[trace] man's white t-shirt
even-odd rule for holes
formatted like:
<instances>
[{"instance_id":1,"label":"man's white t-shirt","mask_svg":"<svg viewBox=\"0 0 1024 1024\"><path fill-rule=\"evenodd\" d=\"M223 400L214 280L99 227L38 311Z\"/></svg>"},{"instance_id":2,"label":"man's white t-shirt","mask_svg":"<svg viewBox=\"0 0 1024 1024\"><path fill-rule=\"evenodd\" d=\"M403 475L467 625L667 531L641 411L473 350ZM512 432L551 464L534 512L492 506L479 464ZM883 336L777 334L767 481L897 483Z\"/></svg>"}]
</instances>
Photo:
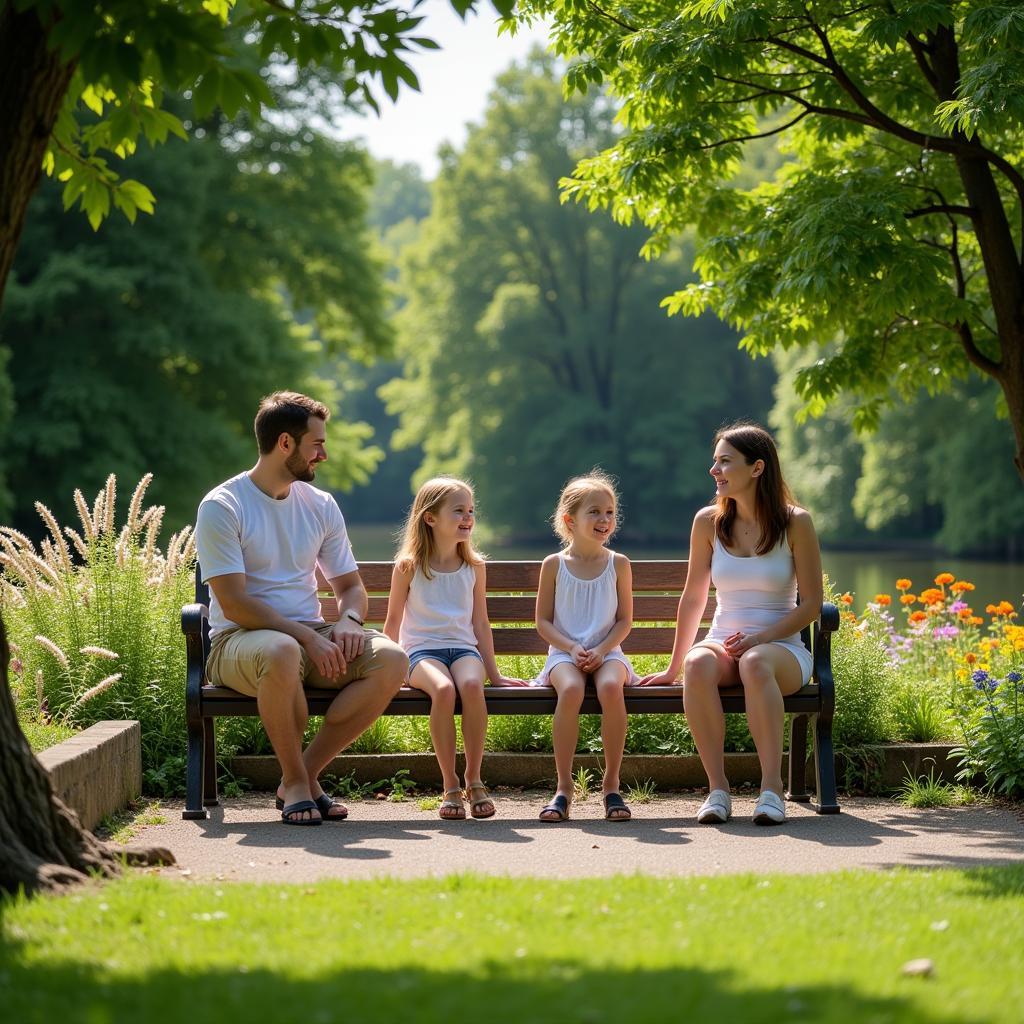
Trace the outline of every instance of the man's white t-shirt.
<instances>
[{"instance_id":1,"label":"man's white t-shirt","mask_svg":"<svg viewBox=\"0 0 1024 1024\"><path fill-rule=\"evenodd\" d=\"M299 480L292 484L285 499L274 499L259 489L245 472L214 488L201 502L197 518L195 537L203 581L226 574L244 573L246 594L263 601L288 620L309 623L323 623L317 589L315 570L317 563L328 580L358 569L341 512L333 496ZM227 619L211 589L210 614L210 637L237 625Z\"/></svg>"}]
</instances>

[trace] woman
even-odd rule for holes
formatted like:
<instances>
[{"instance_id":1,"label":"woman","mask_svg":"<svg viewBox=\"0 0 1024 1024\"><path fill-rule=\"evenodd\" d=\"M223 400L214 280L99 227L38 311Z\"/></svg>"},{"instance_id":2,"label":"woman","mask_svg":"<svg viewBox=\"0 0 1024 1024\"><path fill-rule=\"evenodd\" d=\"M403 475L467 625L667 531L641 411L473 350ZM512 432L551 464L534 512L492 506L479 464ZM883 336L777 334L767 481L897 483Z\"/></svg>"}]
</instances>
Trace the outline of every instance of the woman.
<instances>
[{"instance_id":1,"label":"woman","mask_svg":"<svg viewBox=\"0 0 1024 1024\"><path fill-rule=\"evenodd\" d=\"M666 672L644 678L643 684L672 683L683 669L685 713L708 779L710 793L698 812L699 823L724 823L731 816L731 801L724 763L725 722L718 689L738 683L743 684L749 726L761 763L761 788L753 819L758 824L780 824L786 819L781 768L784 719L783 697L799 690L810 678L813 660L799 638L801 629L819 617L823 594L819 544L809 513L795 504L783 478L772 435L756 424L736 423L716 433L711 473L716 485L716 501L699 511L693 521L687 578L679 604L672 656ZM718 607L706 639L692 646L712 582L716 589Z\"/></svg>"}]
</instances>

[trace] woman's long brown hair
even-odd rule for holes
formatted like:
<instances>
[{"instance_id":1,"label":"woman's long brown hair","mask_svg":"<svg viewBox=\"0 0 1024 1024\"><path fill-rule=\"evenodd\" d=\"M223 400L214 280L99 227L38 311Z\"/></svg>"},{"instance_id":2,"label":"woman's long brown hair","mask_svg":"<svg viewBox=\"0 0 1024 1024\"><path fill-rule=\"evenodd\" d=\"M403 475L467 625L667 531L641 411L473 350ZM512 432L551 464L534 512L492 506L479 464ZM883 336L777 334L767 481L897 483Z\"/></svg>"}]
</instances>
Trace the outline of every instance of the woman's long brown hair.
<instances>
[{"instance_id":1,"label":"woman's long brown hair","mask_svg":"<svg viewBox=\"0 0 1024 1024\"><path fill-rule=\"evenodd\" d=\"M786 533L795 501L783 477L776 447L771 434L757 424L741 421L722 428L714 436L713 449L723 439L741 454L749 466L759 459L764 462L764 470L756 479L755 502L755 517L761 530L755 554L762 555L774 550ZM726 548L731 544L733 527L736 517L736 503L731 497L720 496L716 499L717 509L714 518L715 533Z\"/></svg>"}]
</instances>

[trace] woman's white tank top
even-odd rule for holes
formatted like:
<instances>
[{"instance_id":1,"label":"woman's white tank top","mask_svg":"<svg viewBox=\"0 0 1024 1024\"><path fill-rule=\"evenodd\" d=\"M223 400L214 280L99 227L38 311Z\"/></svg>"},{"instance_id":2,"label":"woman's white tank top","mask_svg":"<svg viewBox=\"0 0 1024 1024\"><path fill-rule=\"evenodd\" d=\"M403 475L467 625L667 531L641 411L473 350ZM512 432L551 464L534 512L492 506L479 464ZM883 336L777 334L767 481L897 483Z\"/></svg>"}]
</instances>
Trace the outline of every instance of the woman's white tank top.
<instances>
[{"instance_id":1,"label":"woman's white tank top","mask_svg":"<svg viewBox=\"0 0 1024 1024\"><path fill-rule=\"evenodd\" d=\"M706 640L721 641L738 630L748 633L772 626L797 606L797 585L793 556L785 535L775 548L763 555L744 557L729 553L716 535L714 543L711 565L712 582L716 590L717 608ZM803 645L797 633L776 642Z\"/></svg>"}]
</instances>

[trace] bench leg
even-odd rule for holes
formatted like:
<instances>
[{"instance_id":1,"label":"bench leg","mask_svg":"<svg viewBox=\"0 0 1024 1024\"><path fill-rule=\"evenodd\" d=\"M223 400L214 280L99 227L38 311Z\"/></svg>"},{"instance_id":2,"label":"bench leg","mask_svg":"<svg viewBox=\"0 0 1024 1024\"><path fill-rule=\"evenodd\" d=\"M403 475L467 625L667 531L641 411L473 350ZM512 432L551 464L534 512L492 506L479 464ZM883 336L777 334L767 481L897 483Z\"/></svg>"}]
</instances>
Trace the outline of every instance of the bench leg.
<instances>
[{"instance_id":1,"label":"bench leg","mask_svg":"<svg viewBox=\"0 0 1024 1024\"><path fill-rule=\"evenodd\" d=\"M203 791L203 802L205 806L218 806L219 802L217 780L217 762L215 724L213 718L206 718L202 721L204 726Z\"/></svg>"},{"instance_id":2,"label":"bench leg","mask_svg":"<svg viewBox=\"0 0 1024 1024\"><path fill-rule=\"evenodd\" d=\"M814 724L815 748L816 800L812 805L818 814L837 814L841 811L837 801L837 793L834 751L831 732L831 720L823 722L821 715L816 715Z\"/></svg>"},{"instance_id":3,"label":"bench leg","mask_svg":"<svg viewBox=\"0 0 1024 1024\"><path fill-rule=\"evenodd\" d=\"M204 748L205 744L204 727L204 719L188 720L187 727L186 805L181 817L186 820L207 818L208 814L203 805Z\"/></svg>"},{"instance_id":4,"label":"bench leg","mask_svg":"<svg viewBox=\"0 0 1024 1024\"><path fill-rule=\"evenodd\" d=\"M788 761L788 788L785 796L788 801L805 803L810 800L806 782L807 734L807 714L792 715Z\"/></svg>"}]
</instances>

